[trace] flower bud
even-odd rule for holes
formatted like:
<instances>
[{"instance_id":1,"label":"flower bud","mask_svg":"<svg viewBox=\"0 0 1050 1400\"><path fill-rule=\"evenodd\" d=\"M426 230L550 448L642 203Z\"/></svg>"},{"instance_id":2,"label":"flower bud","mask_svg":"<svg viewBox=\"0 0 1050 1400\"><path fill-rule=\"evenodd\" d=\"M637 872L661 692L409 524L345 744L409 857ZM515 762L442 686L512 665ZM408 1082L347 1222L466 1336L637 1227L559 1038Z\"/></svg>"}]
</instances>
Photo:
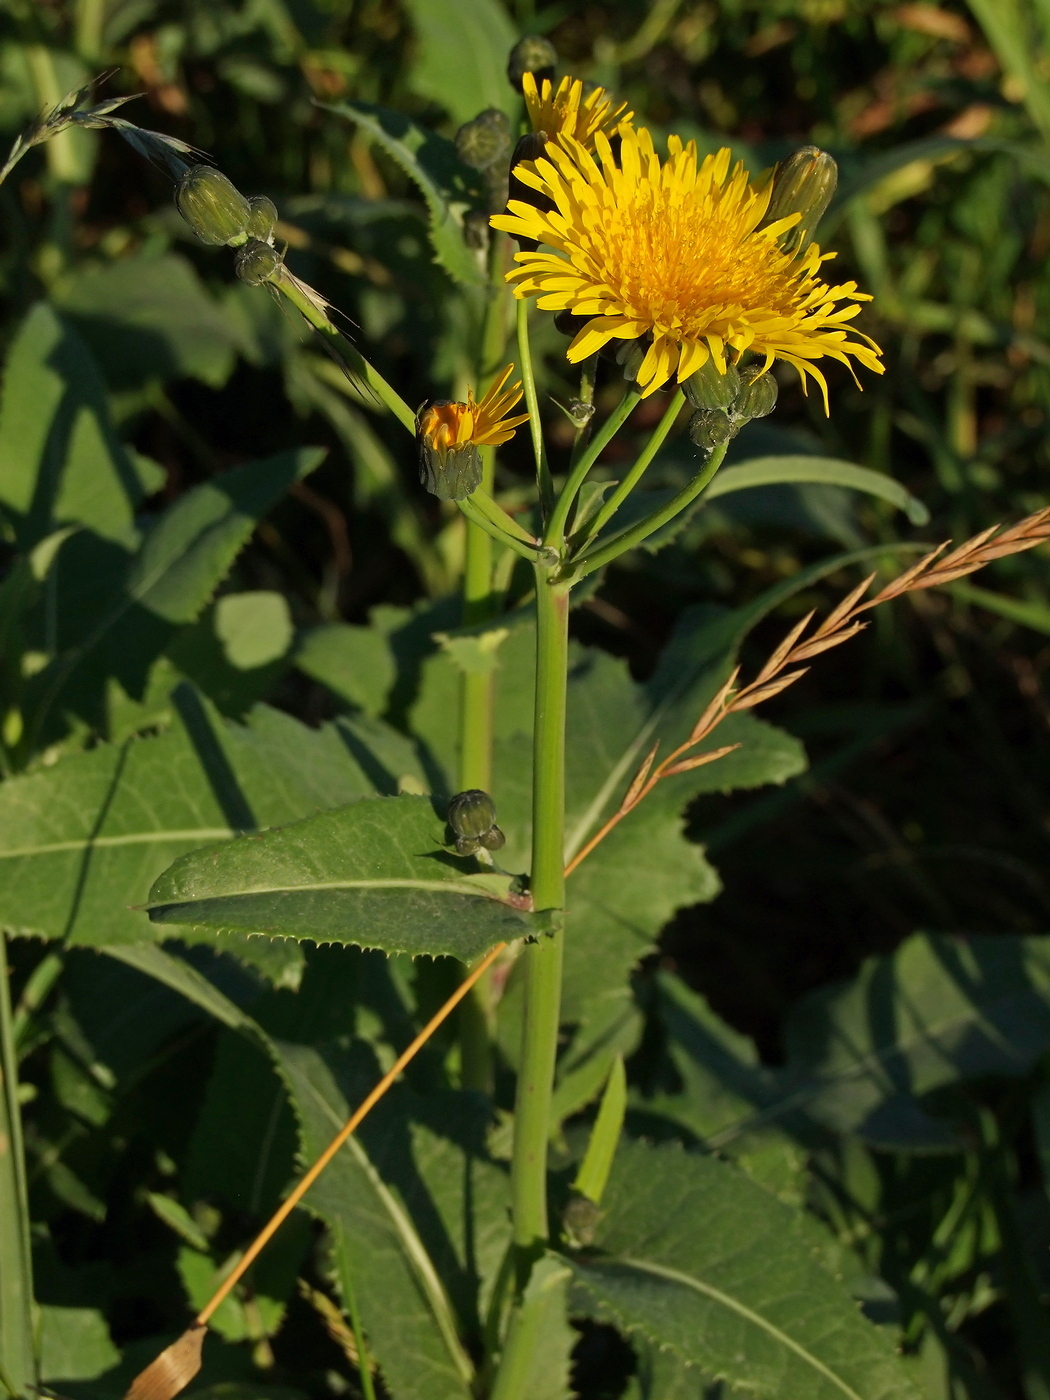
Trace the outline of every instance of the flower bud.
<instances>
[{"instance_id":1,"label":"flower bud","mask_svg":"<svg viewBox=\"0 0 1050 1400\"><path fill-rule=\"evenodd\" d=\"M472 443L451 445L442 450L420 438L420 480L425 489L440 500L461 500L470 496L481 484L483 468L478 448Z\"/></svg>"},{"instance_id":2,"label":"flower bud","mask_svg":"<svg viewBox=\"0 0 1050 1400\"><path fill-rule=\"evenodd\" d=\"M564 1209L562 1221L565 1234L571 1246L577 1248L585 1248L593 1244L596 1234L598 1224L602 1216L599 1206L587 1197L578 1193L573 1193Z\"/></svg>"},{"instance_id":3,"label":"flower bud","mask_svg":"<svg viewBox=\"0 0 1050 1400\"><path fill-rule=\"evenodd\" d=\"M246 231L250 238L268 242L272 240L278 217L278 211L272 200L265 196L254 196L249 201L250 213Z\"/></svg>"},{"instance_id":4,"label":"flower bud","mask_svg":"<svg viewBox=\"0 0 1050 1400\"><path fill-rule=\"evenodd\" d=\"M795 225L780 235L779 243L784 252L793 255L804 250L809 246L819 222L831 202L837 183L837 165L832 157L815 146L804 146L776 168L769 205L760 227L765 227L796 212L802 216Z\"/></svg>"},{"instance_id":5,"label":"flower bud","mask_svg":"<svg viewBox=\"0 0 1050 1400\"><path fill-rule=\"evenodd\" d=\"M726 411L718 408L698 410L691 418L688 427L689 436L696 446L707 452L711 452L724 445L735 435L737 428Z\"/></svg>"},{"instance_id":6,"label":"flower bud","mask_svg":"<svg viewBox=\"0 0 1050 1400\"><path fill-rule=\"evenodd\" d=\"M743 385L734 406L734 415L742 419L751 419L764 417L771 413L776 404L778 393L778 385L772 374L763 371L759 365L753 365L746 368L740 376Z\"/></svg>"},{"instance_id":7,"label":"flower bud","mask_svg":"<svg viewBox=\"0 0 1050 1400\"><path fill-rule=\"evenodd\" d=\"M280 267L282 260L274 247L267 242L252 238L238 251L235 262L235 271L239 279L251 286L258 286L272 280Z\"/></svg>"},{"instance_id":8,"label":"flower bud","mask_svg":"<svg viewBox=\"0 0 1050 1400\"><path fill-rule=\"evenodd\" d=\"M500 850L505 843L505 836L495 823L495 806L489 794L479 789L470 789L455 795L449 802L447 820L455 838L456 853L463 855L475 854L480 845L489 850Z\"/></svg>"},{"instance_id":9,"label":"flower bud","mask_svg":"<svg viewBox=\"0 0 1050 1400\"><path fill-rule=\"evenodd\" d=\"M495 165L507 161L511 150L511 125L505 113L495 108L489 108L459 128L455 138L457 154L464 163L479 171L486 171Z\"/></svg>"},{"instance_id":10,"label":"flower bud","mask_svg":"<svg viewBox=\"0 0 1050 1400\"><path fill-rule=\"evenodd\" d=\"M251 211L248 201L221 172L208 165L196 165L189 168L180 179L176 187L175 202L182 216L194 232L204 243L217 246L243 243Z\"/></svg>"},{"instance_id":11,"label":"flower bud","mask_svg":"<svg viewBox=\"0 0 1050 1400\"><path fill-rule=\"evenodd\" d=\"M713 356L709 356L704 365L682 384L687 400L696 409L729 409L733 404L740 390L740 377L734 366L727 364L725 373L720 373Z\"/></svg>"},{"instance_id":12,"label":"flower bud","mask_svg":"<svg viewBox=\"0 0 1050 1400\"><path fill-rule=\"evenodd\" d=\"M616 362L622 367L624 381L634 383L640 370L648 348L647 344L640 339L621 341L615 355Z\"/></svg>"},{"instance_id":13,"label":"flower bud","mask_svg":"<svg viewBox=\"0 0 1050 1400\"><path fill-rule=\"evenodd\" d=\"M585 316L580 316L566 309L557 311L553 318L554 327L562 334L574 338L589 322L593 318Z\"/></svg>"},{"instance_id":14,"label":"flower bud","mask_svg":"<svg viewBox=\"0 0 1050 1400\"><path fill-rule=\"evenodd\" d=\"M531 35L524 37L515 44L509 55L507 73L510 83L519 93L523 91L524 73L532 72L539 88L545 78L553 82L558 55L552 43L542 36Z\"/></svg>"},{"instance_id":15,"label":"flower bud","mask_svg":"<svg viewBox=\"0 0 1050 1400\"><path fill-rule=\"evenodd\" d=\"M511 157L508 191L508 206L510 201L522 201L543 212L549 212L555 207L552 200L526 184L515 176L515 166L521 162L536 160L543 156L546 148L546 139L544 133L527 133L518 140ZM521 234L513 234L522 251L534 251L539 245L538 241Z\"/></svg>"}]
</instances>

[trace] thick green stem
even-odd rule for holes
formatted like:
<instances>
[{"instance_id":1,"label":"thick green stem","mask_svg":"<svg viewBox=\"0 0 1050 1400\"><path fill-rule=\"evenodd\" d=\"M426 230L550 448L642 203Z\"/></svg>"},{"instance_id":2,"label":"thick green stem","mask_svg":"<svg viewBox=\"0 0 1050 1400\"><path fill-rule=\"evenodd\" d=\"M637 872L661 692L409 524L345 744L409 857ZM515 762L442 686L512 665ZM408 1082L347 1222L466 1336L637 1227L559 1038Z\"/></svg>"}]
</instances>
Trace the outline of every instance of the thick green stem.
<instances>
[{"instance_id":1,"label":"thick green stem","mask_svg":"<svg viewBox=\"0 0 1050 1400\"><path fill-rule=\"evenodd\" d=\"M479 490L473 495L455 502L467 520L503 545L534 564L540 552L537 546L528 544L518 538L517 533L512 534L489 518L488 514L474 498L481 494Z\"/></svg>"},{"instance_id":2,"label":"thick green stem","mask_svg":"<svg viewBox=\"0 0 1050 1400\"><path fill-rule=\"evenodd\" d=\"M526 408L530 415L529 426L535 461L542 514L547 519L554 505L554 490L545 449L529 340L528 315L528 300L519 298L516 302L516 325L519 369L521 374Z\"/></svg>"},{"instance_id":3,"label":"thick green stem","mask_svg":"<svg viewBox=\"0 0 1050 1400\"><path fill-rule=\"evenodd\" d=\"M728 443L714 450L702 469L667 505L615 536L603 546L569 566L573 582L577 581L635 547L651 534L675 517L698 497L713 478L724 458Z\"/></svg>"},{"instance_id":4,"label":"thick green stem","mask_svg":"<svg viewBox=\"0 0 1050 1400\"><path fill-rule=\"evenodd\" d=\"M563 946L564 862L564 785L569 596L568 586L551 583L548 570L536 567L537 640L533 777L533 844L531 882L533 904L546 928L522 953L525 982L524 1024L516 1101L514 1143L511 1174L514 1241L524 1262L541 1249L548 1236L546 1189L547 1145L559 1023Z\"/></svg>"},{"instance_id":5,"label":"thick green stem","mask_svg":"<svg viewBox=\"0 0 1050 1400\"><path fill-rule=\"evenodd\" d=\"M555 549L560 549L563 544L569 515L572 505L592 466L640 400L641 396L637 390L630 389L625 394L619 405L572 467L569 478L558 499L545 536L545 542Z\"/></svg>"},{"instance_id":6,"label":"thick green stem","mask_svg":"<svg viewBox=\"0 0 1050 1400\"><path fill-rule=\"evenodd\" d=\"M17 1064L8 978L6 941L0 933L0 1136L0 1368L0 1385L15 1395L26 1395L35 1390L38 1381L32 1323L33 1298L27 1186L18 1091Z\"/></svg>"},{"instance_id":7,"label":"thick green stem","mask_svg":"<svg viewBox=\"0 0 1050 1400\"><path fill-rule=\"evenodd\" d=\"M673 396L664 414L645 447L623 480L597 514L587 531L587 544L596 537L637 484L667 437L677 418L684 402L684 393L679 389Z\"/></svg>"},{"instance_id":8,"label":"thick green stem","mask_svg":"<svg viewBox=\"0 0 1050 1400\"><path fill-rule=\"evenodd\" d=\"M280 278L271 284L293 305L298 309L311 326L323 334L336 355L356 378L363 382L394 415L411 434L416 434L416 415L385 379L361 354L333 323L320 300L315 300L307 288L282 267Z\"/></svg>"}]
</instances>

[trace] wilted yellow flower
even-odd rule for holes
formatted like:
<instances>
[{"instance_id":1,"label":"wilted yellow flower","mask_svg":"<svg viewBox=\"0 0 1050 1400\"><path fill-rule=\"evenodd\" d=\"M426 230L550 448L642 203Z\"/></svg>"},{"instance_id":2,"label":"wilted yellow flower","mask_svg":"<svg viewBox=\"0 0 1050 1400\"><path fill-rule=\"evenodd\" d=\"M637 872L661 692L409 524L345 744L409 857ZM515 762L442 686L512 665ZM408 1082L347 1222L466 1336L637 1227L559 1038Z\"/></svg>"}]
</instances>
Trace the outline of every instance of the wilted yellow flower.
<instances>
[{"instance_id":1,"label":"wilted yellow flower","mask_svg":"<svg viewBox=\"0 0 1050 1400\"><path fill-rule=\"evenodd\" d=\"M509 440L517 427L529 419L527 413L508 418L504 416L521 400L523 390L520 381L508 389L504 387L514 367L509 364L479 402L475 402L472 390L468 389L466 403L440 400L424 406L417 419L417 433L420 451L420 479L427 490L441 499L461 500L480 486L482 469L478 448L486 445L497 446Z\"/></svg>"},{"instance_id":2,"label":"wilted yellow flower","mask_svg":"<svg viewBox=\"0 0 1050 1400\"><path fill-rule=\"evenodd\" d=\"M646 396L674 377L683 382L712 357L720 371L747 350L765 357L765 369L777 358L796 366L805 386L808 374L820 385L827 408L827 382L812 362L824 356L882 372L878 347L866 337L852 338L844 327L870 298L850 282L830 287L816 275L827 258L814 243L794 256L780 248L780 236L798 221L797 213L761 228L771 191L752 187L741 163L730 172L730 153L726 148L698 163L696 146L671 136L667 161L659 161L647 130L620 125L620 154L615 158L604 130L595 132L596 160L577 139L564 135L547 144L544 157L517 166L517 178L554 205L549 211L512 198L506 214L492 218L492 225L556 250L518 251L518 267L507 274L517 297L538 296L538 306L591 318L568 347L569 360L582 361L613 339L650 339L637 379Z\"/></svg>"},{"instance_id":3,"label":"wilted yellow flower","mask_svg":"<svg viewBox=\"0 0 1050 1400\"><path fill-rule=\"evenodd\" d=\"M584 97L582 80L563 77L555 90L549 78L544 78L538 89L534 73L526 72L521 80L529 118L534 132L544 132L549 139L565 134L592 150L596 133L600 131L612 135L621 123L630 121L633 116L624 102L617 105L604 89L596 87Z\"/></svg>"}]
</instances>

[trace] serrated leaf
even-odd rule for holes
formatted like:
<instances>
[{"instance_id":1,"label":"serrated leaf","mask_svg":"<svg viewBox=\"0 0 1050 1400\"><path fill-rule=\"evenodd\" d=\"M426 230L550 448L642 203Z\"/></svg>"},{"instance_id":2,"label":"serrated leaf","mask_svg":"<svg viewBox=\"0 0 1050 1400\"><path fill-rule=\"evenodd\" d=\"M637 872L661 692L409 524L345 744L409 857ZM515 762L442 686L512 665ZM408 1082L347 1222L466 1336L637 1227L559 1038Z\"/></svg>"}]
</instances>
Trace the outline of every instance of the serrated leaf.
<instances>
[{"instance_id":1,"label":"serrated leaf","mask_svg":"<svg viewBox=\"0 0 1050 1400\"><path fill-rule=\"evenodd\" d=\"M499 0L408 0L408 9L416 31L418 50L409 78L412 90L439 103L459 125L472 119L484 109L498 108L512 115L515 104L506 72L509 52L519 36Z\"/></svg>"},{"instance_id":2,"label":"serrated leaf","mask_svg":"<svg viewBox=\"0 0 1050 1400\"><path fill-rule=\"evenodd\" d=\"M843 487L881 498L903 510L913 525L925 525L930 518L928 509L900 483L884 473L833 458L799 455L764 457L721 468L704 494L703 501L708 502L734 492L759 487L790 483L805 483Z\"/></svg>"},{"instance_id":3,"label":"serrated leaf","mask_svg":"<svg viewBox=\"0 0 1050 1400\"><path fill-rule=\"evenodd\" d=\"M459 212L475 202L473 173L458 160L453 143L416 125L401 114L368 104L344 103L340 104L320 104L324 109L355 123L366 132L389 154L420 189L428 208L430 236L436 260L454 280L466 286L481 287L487 280L477 257L465 241ZM471 47L461 45L457 53L460 62Z\"/></svg>"},{"instance_id":4,"label":"serrated leaf","mask_svg":"<svg viewBox=\"0 0 1050 1400\"><path fill-rule=\"evenodd\" d=\"M241 340L234 319L227 317L186 258L172 253L155 256L135 256L84 269L61 282L55 293L56 301L94 351L112 389L136 389L151 381L196 377L213 388L222 387L232 371Z\"/></svg>"},{"instance_id":5,"label":"serrated leaf","mask_svg":"<svg viewBox=\"0 0 1050 1400\"><path fill-rule=\"evenodd\" d=\"M419 956L451 955L470 962L499 940L511 940L530 931L526 918L510 901L510 877L472 873L475 861L451 856L445 851L445 825L429 798L406 796L365 800L293 824L181 857L152 885L148 908L153 922L186 924L360 946Z\"/></svg>"},{"instance_id":6,"label":"serrated leaf","mask_svg":"<svg viewBox=\"0 0 1050 1400\"><path fill-rule=\"evenodd\" d=\"M343 719L315 731L286 715L260 706L247 727L223 721L187 687L176 692L177 719L171 730L156 737L132 739L119 746L104 745L0 786L0 924L18 932L85 945L150 942L180 933L152 925L140 909L154 880L182 853L257 827L293 821L304 813L333 807L380 790L396 792L399 775L410 772L422 777L410 743L378 723Z\"/></svg>"},{"instance_id":7,"label":"serrated leaf","mask_svg":"<svg viewBox=\"0 0 1050 1400\"><path fill-rule=\"evenodd\" d=\"M127 695L142 696L151 666L179 625L192 622L207 604L260 520L296 479L312 470L324 455L320 449L301 449L240 467L190 490L162 515L133 556L112 550L100 558L100 541L93 536L75 536L64 549L56 590L62 652L27 687L26 710L38 712L38 725L52 708L73 707L91 721L98 721L99 697L109 677L117 677Z\"/></svg>"},{"instance_id":8,"label":"serrated leaf","mask_svg":"<svg viewBox=\"0 0 1050 1400\"><path fill-rule=\"evenodd\" d=\"M9 350L0 405L0 502L13 522L18 546L25 551L63 524L83 525L102 537L128 548L135 540L134 514L145 493L136 465L115 434L100 373L84 341L45 303L37 304L22 323Z\"/></svg>"},{"instance_id":9,"label":"serrated leaf","mask_svg":"<svg viewBox=\"0 0 1050 1400\"><path fill-rule=\"evenodd\" d=\"M574 1260L573 1310L643 1335L650 1344L670 1351L681 1361L758 1396L778 1400L918 1400L918 1394L889 1337L861 1317L851 1296L810 1254L802 1213L782 1204L729 1164L672 1146L655 1148L637 1142L622 1144L598 1221L595 1252Z\"/></svg>"},{"instance_id":10,"label":"serrated leaf","mask_svg":"<svg viewBox=\"0 0 1050 1400\"><path fill-rule=\"evenodd\" d=\"M786 1033L787 1061L785 1095L820 1121L840 1131L855 1131L879 1142L886 1105L920 1096L945 1085L991 1075L1024 1076L1050 1045L1050 948L1045 937L977 936L962 938L916 934L889 956L869 958L853 980L813 993L792 1010Z\"/></svg>"},{"instance_id":11,"label":"serrated leaf","mask_svg":"<svg viewBox=\"0 0 1050 1400\"><path fill-rule=\"evenodd\" d=\"M404 1122L389 1118L378 1130L370 1119L373 1148L367 1151L361 1139L352 1138L307 1196L307 1203L334 1229L336 1248L353 1274L353 1285L370 1343L391 1391L402 1400L470 1400L473 1366L460 1341L451 1300L398 1185L403 1184L411 1146ZM313 1161L349 1115L348 1103L340 1082L317 1050L278 1042L276 1048L299 1122L303 1157ZM384 1170L375 1160L384 1145L400 1147L400 1173L393 1162ZM423 1189L418 1205L426 1205L425 1183Z\"/></svg>"}]
</instances>

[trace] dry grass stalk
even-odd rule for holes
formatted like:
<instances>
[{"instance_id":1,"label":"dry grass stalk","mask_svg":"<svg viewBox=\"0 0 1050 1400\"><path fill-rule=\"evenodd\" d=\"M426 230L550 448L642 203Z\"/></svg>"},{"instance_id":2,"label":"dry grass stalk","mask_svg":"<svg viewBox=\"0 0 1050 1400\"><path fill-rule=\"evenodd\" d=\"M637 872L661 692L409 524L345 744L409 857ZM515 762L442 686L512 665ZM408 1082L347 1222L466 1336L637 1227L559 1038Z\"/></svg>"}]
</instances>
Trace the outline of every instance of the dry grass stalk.
<instances>
[{"instance_id":1,"label":"dry grass stalk","mask_svg":"<svg viewBox=\"0 0 1050 1400\"><path fill-rule=\"evenodd\" d=\"M652 748L628 788L618 809L569 862L565 873L569 876L623 818L647 796L661 780L717 760L740 745L731 745L685 758L688 751L709 737L725 718L762 704L798 680L810 668L800 664L851 639L867 626L860 614L905 594L947 584L1005 556L1018 553L1050 540L1050 506L1001 531L999 526L991 526L947 554L950 542L941 544L866 601L861 601L874 579L873 573L852 590L808 636L804 636L815 614L807 613L778 645L753 681L738 689L739 668L735 669L707 706L685 743L654 768L659 743Z\"/></svg>"}]
</instances>

